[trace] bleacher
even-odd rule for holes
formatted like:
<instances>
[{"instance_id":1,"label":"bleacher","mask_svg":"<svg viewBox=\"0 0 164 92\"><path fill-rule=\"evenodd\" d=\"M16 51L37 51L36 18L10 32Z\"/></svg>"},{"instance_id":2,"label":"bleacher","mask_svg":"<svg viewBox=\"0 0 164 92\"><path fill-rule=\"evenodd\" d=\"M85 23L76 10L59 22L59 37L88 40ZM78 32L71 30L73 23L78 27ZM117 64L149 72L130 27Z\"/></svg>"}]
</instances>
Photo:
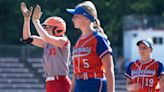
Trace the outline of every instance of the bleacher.
<instances>
[{"instance_id":1,"label":"bleacher","mask_svg":"<svg viewBox=\"0 0 164 92\"><path fill-rule=\"evenodd\" d=\"M17 58L0 58L0 92L45 92L44 90L44 86L43 82L39 80L39 77L38 79L32 71L31 73L31 69L30 69L26 66L24 62L21 61Z\"/></svg>"},{"instance_id":2,"label":"bleacher","mask_svg":"<svg viewBox=\"0 0 164 92\"><path fill-rule=\"evenodd\" d=\"M37 72L41 75L43 79L45 79L45 75L42 62L43 62L42 59L43 58L29 58L28 57L27 62L30 63L32 68L36 69Z\"/></svg>"},{"instance_id":3,"label":"bleacher","mask_svg":"<svg viewBox=\"0 0 164 92\"><path fill-rule=\"evenodd\" d=\"M0 92L45 92L45 84L44 79L45 81L45 76L42 64L42 59L40 58L29 58L25 60L26 59L10 58L0 58ZM125 81L126 81L124 76L123 73L119 73L115 71L116 87L116 92L127 92L125 88ZM70 77L72 74L72 66L70 66Z\"/></svg>"},{"instance_id":4,"label":"bleacher","mask_svg":"<svg viewBox=\"0 0 164 92\"><path fill-rule=\"evenodd\" d=\"M114 92L127 92L125 87L126 83L126 79L123 72L121 73L120 73L116 71L115 72L115 77L116 87L116 91Z\"/></svg>"}]
</instances>

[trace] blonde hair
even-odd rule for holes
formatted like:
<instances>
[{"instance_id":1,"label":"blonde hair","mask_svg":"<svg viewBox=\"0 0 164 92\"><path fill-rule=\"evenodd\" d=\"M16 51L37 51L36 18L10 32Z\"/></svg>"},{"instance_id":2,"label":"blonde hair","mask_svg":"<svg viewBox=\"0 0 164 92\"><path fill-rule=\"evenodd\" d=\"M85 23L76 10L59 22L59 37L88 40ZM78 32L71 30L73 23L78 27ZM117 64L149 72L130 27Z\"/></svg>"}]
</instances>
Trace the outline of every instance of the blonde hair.
<instances>
[{"instance_id":1,"label":"blonde hair","mask_svg":"<svg viewBox=\"0 0 164 92\"><path fill-rule=\"evenodd\" d=\"M90 1L85 1L81 3L76 6L76 8L79 7L81 7L87 11L90 15L94 17L95 21L94 22L94 28L98 29L96 30L102 33L104 36L105 34L103 28L101 27L101 23L100 22L97 15L97 11L95 5Z\"/></svg>"}]
</instances>

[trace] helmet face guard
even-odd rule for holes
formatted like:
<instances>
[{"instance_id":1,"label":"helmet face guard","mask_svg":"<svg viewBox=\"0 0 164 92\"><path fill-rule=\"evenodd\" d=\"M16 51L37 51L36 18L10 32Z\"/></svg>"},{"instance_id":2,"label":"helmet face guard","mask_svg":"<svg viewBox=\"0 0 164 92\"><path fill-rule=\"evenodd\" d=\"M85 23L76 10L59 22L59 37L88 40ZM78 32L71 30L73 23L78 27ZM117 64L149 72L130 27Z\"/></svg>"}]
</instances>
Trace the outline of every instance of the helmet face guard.
<instances>
[{"instance_id":1,"label":"helmet face guard","mask_svg":"<svg viewBox=\"0 0 164 92\"><path fill-rule=\"evenodd\" d=\"M58 27L55 26L52 31L53 35L58 36L65 35L61 32L63 32L63 30L58 28Z\"/></svg>"},{"instance_id":2,"label":"helmet face guard","mask_svg":"<svg viewBox=\"0 0 164 92\"><path fill-rule=\"evenodd\" d=\"M47 29L49 27L53 27L53 29L51 31L54 36L60 36L64 35L66 30L66 26L65 22L62 18L58 17L51 17L47 19L46 19L44 23L43 22L42 26Z\"/></svg>"}]
</instances>

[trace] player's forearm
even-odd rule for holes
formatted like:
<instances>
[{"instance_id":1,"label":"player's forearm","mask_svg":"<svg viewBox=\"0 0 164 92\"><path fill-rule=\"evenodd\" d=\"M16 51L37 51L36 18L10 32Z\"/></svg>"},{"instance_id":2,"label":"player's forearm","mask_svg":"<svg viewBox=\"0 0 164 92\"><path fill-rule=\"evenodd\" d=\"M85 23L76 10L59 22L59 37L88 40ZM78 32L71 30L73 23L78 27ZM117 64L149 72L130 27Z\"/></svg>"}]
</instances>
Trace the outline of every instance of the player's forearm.
<instances>
[{"instance_id":1,"label":"player's forearm","mask_svg":"<svg viewBox=\"0 0 164 92\"><path fill-rule=\"evenodd\" d=\"M132 85L131 87L132 83L131 79L127 78L126 83L126 88L128 92L131 92L132 90Z\"/></svg>"},{"instance_id":2,"label":"player's forearm","mask_svg":"<svg viewBox=\"0 0 164 92\"><path fill-rule=\"evenodd\" d=\"M129 92L133 91L132 90L131 84L126 84L126 88L128 91Z\"/></svg>"},{"instance_id":3,"label":"player's forearm","mask_svg":"<svg viewBox=\"0 0 164 92\"><path fill-rule=\"evenodd\" d=\"M30 37L31 36L30 27L30 20L31 19L27 20L28 19L24 20L23 31L23 39L26 39Z\"/></svg>"},{"instance_id":4,"label":"player's forearm","mask_svg":"<svg viewBox=\"0 0 164 92\"><path fill-rule=\"evenodd\" d=\"M33 20L33 23L40 37L44 40L46 40L46 36L47 38L49 34L44 30L40 23L40 20Z\"/></svg>"},{"instance_id":5,"label":"player's forearm","mask_svg":"<svg viewBox=\"0 0 164 92\"><path fill-rule=\"evenodd\" d=\"M108 92L115 92L115 78L114 71L112 70L107 72L106 72L107 86L107 88Z\"/></svg>"},{"instance_id":6,"label":"player's forearm","mask_svg":"<svg viewBox=\"0 0 164 92\"><path fill-rule=\"evenodd\" d=\"M75 86L75 77L73 73L72 79L72 83L71 87L70 92L74 92Z\"/></svg>"},{"instance_id":7,"label":"player's forearm","mask_svg":"<svg viewBox=\"0 0 164 92\"><path fill-rule=\"evenodd\" d=\"M102 59L103 66L105 67L106 73L105 73L107 81L107 88L108 92L115 92L115 81L114 68L112 55L108 54L106 54Z\"/></svg>"},{"instance_id":8,"label":"player's forearm","mask_svg":"<svg viewBox=\"0 0 164 92\"><path fill-rule=\"evenodd\" d=\"M44 27L42 27L39 20L33 20L34 25L38 33L39 34L43 41L53 44L55 46L61 47L61 49L64 45L65 43L66 45L67 40L68 42L67 38L63 37L57 37L49 35L48 32L44 31L46 30L42 28Z\"/></svg>"},{"instance_id":9,"label":"player's forearm","mask_svg":"<svg viewBox=\"0 0 164 92\"><path fill-rule=\"evenodd\" d=\"M161 77L159 81L160 87L160 92L164 92L164 75L161 75Z\"/></svg>"}]
</instances>

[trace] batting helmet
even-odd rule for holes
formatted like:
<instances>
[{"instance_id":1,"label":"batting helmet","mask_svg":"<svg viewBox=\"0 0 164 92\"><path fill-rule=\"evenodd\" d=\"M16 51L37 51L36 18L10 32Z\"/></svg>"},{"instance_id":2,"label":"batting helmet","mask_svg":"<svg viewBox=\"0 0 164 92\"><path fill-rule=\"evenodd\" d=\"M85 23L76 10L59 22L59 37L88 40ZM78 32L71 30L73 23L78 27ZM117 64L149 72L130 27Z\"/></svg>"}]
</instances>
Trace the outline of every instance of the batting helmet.
<instances>
[{"instance_id":1,"label":"batting helmet","mask_svg":"<svg viewBox=\"0 0 164 92\"><path fill-rule=\"evenodd\" d=\"M50 17L46 19L42 25L54 26L52 27L54 27L54 31L53 29L52 32L55 36L59 36L64 35L64 34L66 31L66 24L64 20L60 17L52 16L54 17Z\"/></svg>"}]
</instances>

